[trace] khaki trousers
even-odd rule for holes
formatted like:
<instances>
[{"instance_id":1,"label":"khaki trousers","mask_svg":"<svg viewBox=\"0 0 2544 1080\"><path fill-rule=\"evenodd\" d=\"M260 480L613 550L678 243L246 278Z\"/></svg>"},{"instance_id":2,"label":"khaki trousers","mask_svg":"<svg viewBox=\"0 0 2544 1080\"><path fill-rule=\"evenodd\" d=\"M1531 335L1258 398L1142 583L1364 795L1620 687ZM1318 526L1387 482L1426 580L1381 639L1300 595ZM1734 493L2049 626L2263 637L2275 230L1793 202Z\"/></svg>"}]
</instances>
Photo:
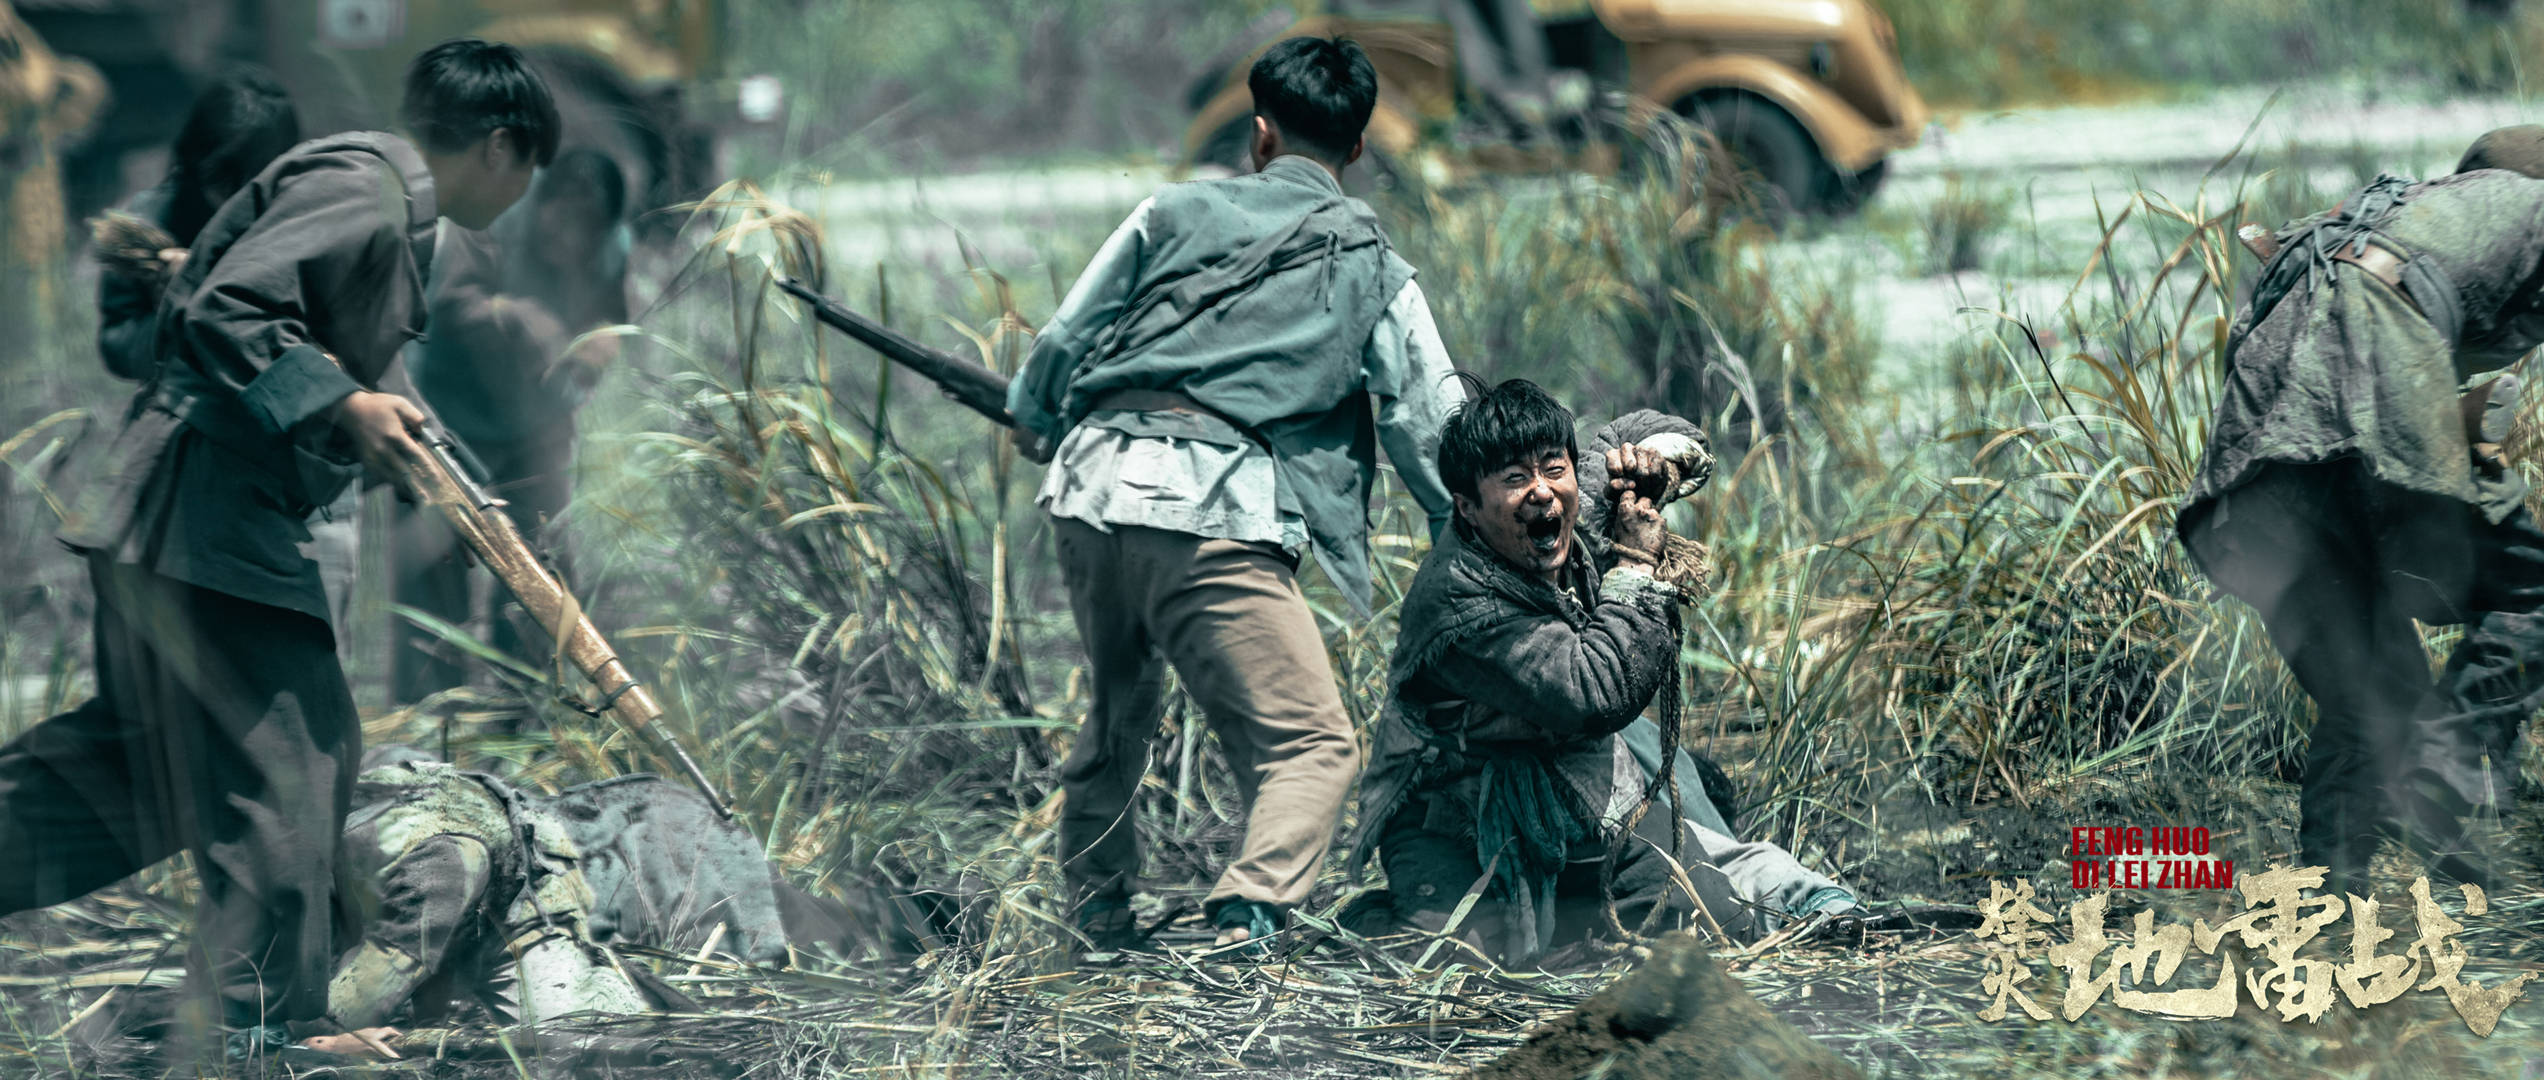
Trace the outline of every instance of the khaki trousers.
<instances>
[{"instance_id":1,"label":"khaki trousers","mask_svg":"<svg viewBox=\"0 0 2544 1080\"><path fill-rule=\"evenodd\" d=\"M1136 526L1113 526L1109 533L1075 520L1054 518L1057 548L1088 661L1093 708L1061 773L1065 799L1059 827L1066 876L1074 898L1128 894L1137 879L1139 852L1132 807L1161 721L1164 665L1170 662L1215 732L1249 809L1242 849L1207 897L1206 912L1240 898L1291 909L1306 900L1331 842L1343 802L1356 780L1361 755L1320 637L1287 558L1273 545L1222 540Z\"/></svg>"}]
</instances>

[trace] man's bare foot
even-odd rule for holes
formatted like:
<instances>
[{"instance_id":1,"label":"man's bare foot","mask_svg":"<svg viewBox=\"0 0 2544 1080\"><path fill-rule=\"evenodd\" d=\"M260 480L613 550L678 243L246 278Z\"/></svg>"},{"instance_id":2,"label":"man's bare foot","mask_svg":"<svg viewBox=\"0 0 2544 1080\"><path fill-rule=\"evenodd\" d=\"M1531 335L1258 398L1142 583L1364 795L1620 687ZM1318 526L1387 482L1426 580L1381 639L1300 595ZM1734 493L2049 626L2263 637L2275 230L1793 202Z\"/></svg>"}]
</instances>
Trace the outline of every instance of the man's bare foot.
<instances>
[{"instance_id":1,"label":"man's bare foot","mask_svg":"<svg viewBox=\"0 0 2544 1080\"><path fill-rule=\"evenodd\" d=\"M403 1033L392 1027L371 1027L343 1034L314 1036L303 1040L301 1045L310 1049L346 1057L379 1060L395 1060L400 1056L388 1046L388 1040L400 1037Z\"/></svg>"},{"instance_id":2,"label":"man's bare foot","mask_svg":"<svg viewBox=\"0 0 2544 1080\"><path fill-rule=\"evenodd\" d=\"M1251 931L1245 926L1235 926L1223 929L1214 942L1214 948L1223 948L1244 943L1252 939Z\"/></svg>"}]
</instances>

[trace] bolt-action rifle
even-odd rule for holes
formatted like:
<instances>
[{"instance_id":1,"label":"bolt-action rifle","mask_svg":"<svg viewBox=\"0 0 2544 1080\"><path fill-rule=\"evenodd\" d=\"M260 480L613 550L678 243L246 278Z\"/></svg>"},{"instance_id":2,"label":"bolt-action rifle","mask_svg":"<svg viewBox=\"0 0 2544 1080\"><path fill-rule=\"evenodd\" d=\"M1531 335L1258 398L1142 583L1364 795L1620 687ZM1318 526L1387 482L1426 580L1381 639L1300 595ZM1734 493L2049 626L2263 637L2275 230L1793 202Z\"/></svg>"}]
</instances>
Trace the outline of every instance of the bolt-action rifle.
<instances>
[{"instance_id":1,"label":"bolt-action rifle","mask_svg":"<svg viewBox=\"0 0 2544 1080\"><path fill-rule=\"evenodd\" d=\"M658 725L664 711L647 689L637 682L560 580L539 560L501 509L504 503L481 488L461 461L465 451L436 425L428 425L417 439L427 452L423 460L408 465L405 488L418 503L440 511L472 554L489 569L560 646L561 654L590 680L599 699L585 710L593 715L608 712L641 738L650 738L721 815L730 818L730 808L700 766L671 733Z\"/></svg>"},{"instance_id":2,"label":"bolt-action rifle","mask_svg":"<svg viewBox=\"0 0 2544 1080\"><path fill-rule=\"evenodd\" d=\"M936 383L951 398L1006 428L1016 424L1006 407L1009 378L979 363L922 344L849 309L835 299L788 275L775 278L776 287L807 302L817 320L843 333Z\"/></svg>"}]
</instances>

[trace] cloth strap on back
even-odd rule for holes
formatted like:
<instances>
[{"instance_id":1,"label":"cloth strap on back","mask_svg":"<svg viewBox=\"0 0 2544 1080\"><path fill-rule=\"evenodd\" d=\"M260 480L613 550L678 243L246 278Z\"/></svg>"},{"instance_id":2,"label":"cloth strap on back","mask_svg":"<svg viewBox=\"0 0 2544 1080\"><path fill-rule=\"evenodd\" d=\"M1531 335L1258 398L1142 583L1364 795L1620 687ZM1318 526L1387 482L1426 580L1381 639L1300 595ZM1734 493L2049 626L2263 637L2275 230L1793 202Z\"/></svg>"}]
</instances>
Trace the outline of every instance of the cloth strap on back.
<instances>
[{"instance_id":1,"label":"cloth strap on back","mask_svg":"<svg viewBox=\"0 0 2544 1080\"><path fill-rule=\"evenodd\" d=\"M2403 206L2415 181L2385 173L2331 212L2297 222L2282 233L2278 250L2264 266L2250 302L2251 325L2258 325L2290 291L2303 283L2310 291L2336 275L2335 262L2351 263L2355 268L2378 247L2401 257L2395 273L2402 293L2452 348L2462 333L2463 312L2461 298L2452 280L2431 260L2411 257L2410 249L2383 233L2383 228ZM2384 277L2361 267L2361 271L2384 282Z\"/></svg>"}]
</instances>

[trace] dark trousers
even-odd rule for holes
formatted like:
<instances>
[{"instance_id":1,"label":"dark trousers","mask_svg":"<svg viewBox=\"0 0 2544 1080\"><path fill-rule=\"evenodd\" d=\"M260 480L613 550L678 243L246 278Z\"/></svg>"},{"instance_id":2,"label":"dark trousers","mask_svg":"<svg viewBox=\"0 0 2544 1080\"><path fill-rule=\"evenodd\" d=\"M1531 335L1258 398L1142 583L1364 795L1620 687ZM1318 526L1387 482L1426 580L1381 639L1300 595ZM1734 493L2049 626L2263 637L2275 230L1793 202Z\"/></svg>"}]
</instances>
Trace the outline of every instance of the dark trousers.
<instances>
[{"instance_id":1,"label":"dark trousers","mask_svg":"<svg viewBox=\"0 0 2544 1080\"><path fill-rule=\"evenodd\" d=\"M423 612L452 625L464 627L473 616L469 562L457 537L438 512L401 503L394 528L394 602ZM524 537L537 544L543 524L562 512L570 498L573 431L569 426L556 436L520 442L472 442L470 446L489 470L488 492L506 502L505 513ZM397 704L413 703L439 691L464 684L468 675L439 637L401 618L395 620L391 695ZM515 625L499 588L490 618L489 640L496 649L543 667L545 642L526 638Z\"/></svg>"},{"instance_id":2,"label":"dark trousers","mask_svg":"<svg viewBox=\"0 0 2544 1080\"><path fill-rule=\"evenodd\" d=\"M0 748L0 888L0 914L70 901L181 851L190 851L200 879L195 950L189 955L189 1002L217 991L225 1023L283 1022L323 1016L332 960L333 872L360 751L360 724L325 621L196 587L131 567L93 559L98 696L73 711L43 721Z\"/></svg>"},{"instance_id":3,"label":"dark trousers","mask_svg":"<svg viewBox=\"0 0 2544 1080\"><path fill-rule=\"evenodd\" d=\"M2271 466L2228 494L2185 537L2218 584L2255 606L2296 679L2318 706L2302 788L2300 842L2304 863L2331 867L2335 882L2353 882L2383 835L2400 834L2440 872L2479 883L2486 871L2465 846L2462 818L2502 810L2509 801L2520 728L2544 694L2544 535L2523 508L2496 525L2462 501L2402 491L2376 481L2355 461L2309 466ZM2465 637L2434 680L2415 620L2436 625L2462 624Z\"/></svg>"},{"instance_id":4,"label":"dark trousers","mask_svg":"<svg viewBox=\"0 0 2544 1080\"><path fill-rule=\"evenodd\" d=\"M1610 859L1600 841L1587 842L1586 858L1568 863L1555 877L1548 950L1608 935L1606 904L1612 895L1620 924L1629 931L1639 931L1656 904L1665 907L1661 929L1704 925L1664 852L1674 841L1667 803L1657 799L1638 823L1634 834ZM1425 932L1442 932L1466 894L1485 874L1472 825L1458 803L1469 796L1447 789L1410 798L1380 831L1379 852L1398 925ZM1499 962L1516 963L1532 959L1536 950L1520 933L1524 923L1511 895L1498 881L1488 885L1457 934L1460 939ZM1676 857L1715 923L1739 940L1752 940L1758 933L1757 916L1739 903L1723 873L1706 863L1706 855L1692 827ZM1603 896L1601 874L1612 874Z\"/></svg>"}]
</instances>

